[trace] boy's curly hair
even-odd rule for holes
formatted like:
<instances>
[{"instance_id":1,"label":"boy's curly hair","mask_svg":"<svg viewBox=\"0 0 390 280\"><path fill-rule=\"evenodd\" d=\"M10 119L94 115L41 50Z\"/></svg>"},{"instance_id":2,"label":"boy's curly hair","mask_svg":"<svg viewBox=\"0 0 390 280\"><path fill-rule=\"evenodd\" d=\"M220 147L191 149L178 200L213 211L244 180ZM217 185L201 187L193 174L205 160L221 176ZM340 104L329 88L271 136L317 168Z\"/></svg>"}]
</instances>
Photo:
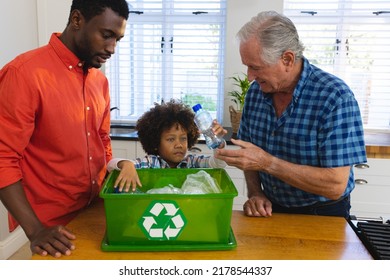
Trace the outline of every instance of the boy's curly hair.
<instances>
[{"instance_id":1,"label":"boy's curly hair","mask_svg":"<svg viewBox=\"0 0 390 280\"><path fill-rule=\"evenodd\" d=\"M160 104L155 104L155 107L144 113L138 120L135 128L138 132L138 136L143 148L147 154L155 154L158 150L162 133L164 131L171 128L176 125L180 125L187 133L188 143L188 148L194 147L200 135L197 127L194 121L194 113L189 106L177 100L172 99L168 102Z\"/></svg>"}]
</instances>

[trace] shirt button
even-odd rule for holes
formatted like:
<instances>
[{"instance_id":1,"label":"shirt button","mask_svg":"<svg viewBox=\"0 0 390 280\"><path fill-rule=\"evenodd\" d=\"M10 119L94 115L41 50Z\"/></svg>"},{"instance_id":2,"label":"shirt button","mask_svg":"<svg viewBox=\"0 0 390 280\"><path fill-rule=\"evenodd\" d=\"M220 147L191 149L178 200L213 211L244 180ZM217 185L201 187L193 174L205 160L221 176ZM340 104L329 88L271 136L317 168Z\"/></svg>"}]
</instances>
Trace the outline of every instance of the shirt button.
<instances>
[{"instance_id":1,"label":"shirt button","mask_svg":"<svg viewBox=\"0 0 390 280\"><path fill-rule=\"evenodd\" d=\"M74 66L70 65L68 66L69 70L72 70L74 68L72 67Z\"/></svg>"},{"instance_id":2,"label":"shirt button","mask_svg":"<svg viewBox=\"0 0 390 280\"><path fill-rule=\"evenodd\" d=\"M92 160L92 156L91 157L90 155L89 160Z\"/></svg>"},{"instance_id":3,"label":"shirt button","mask_svg":"<svg viewBox=\"0 0 390 280\"><path fill-rule=\"evenodd\" d=\"M90 136L90 132L87 132L87 135Z\"/></svg>"},{"instance_id":4,"label":"shirt button","mask_svg":"<svg viewBox=\"0 0 390 280\"><path fill-rule=\"evenodd\" d=\"M88 110L89 112L90 108L89 106L85 108L87 109L85 110Z\"/></svg>"},{"instance_id":5,"label":"shirt button","mask_svg":"<svg viewBox=\"0 0 390 280\"><path fill-rule=\"evenodd\" d=\"M97 182L94 180L93 179L92 184L95 184Z\"/></svg>"},{"instance_id":6,"label":"shirt button","mask_svg":"<svg viewBox=\"0 0 390 280\"><path fill-rule=\"evenodd\" d=\"M78 66L81 67L84 65L80 62L79 64L78 62Z\"/></svg>"}]
</instances>

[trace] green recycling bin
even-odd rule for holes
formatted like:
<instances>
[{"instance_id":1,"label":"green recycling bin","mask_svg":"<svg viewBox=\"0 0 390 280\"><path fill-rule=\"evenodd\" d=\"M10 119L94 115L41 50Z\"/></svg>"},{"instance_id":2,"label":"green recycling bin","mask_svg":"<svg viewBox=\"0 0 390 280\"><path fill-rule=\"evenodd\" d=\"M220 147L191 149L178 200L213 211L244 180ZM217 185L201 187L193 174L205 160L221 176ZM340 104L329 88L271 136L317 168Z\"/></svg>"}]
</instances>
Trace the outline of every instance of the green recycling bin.
<instances>
[{"instance_id":1,"label":"green recycling bin","mask_svg":"<svg viewBox=\"0 0 390 280\"><path fill-rule=\"evenodd\" d=\"M102 251L174 251L197 250L228 250L236 247L236 241L230 225L232 212L233 200L238 193L230 177L224 169L141 169L137 170L142 185L141 192L127 193L115 193L114 184L119 172L115 170L109 174L100 193L100 197L103 198L106 218L106 232L101 245ZM180 189L188 175L196 173L203 170L211 176L221 189L221 193L193 194L163 194L159 193L149 194L145 192L154 188L161 188L169 185Z\"/></svg>"}]
</instances>

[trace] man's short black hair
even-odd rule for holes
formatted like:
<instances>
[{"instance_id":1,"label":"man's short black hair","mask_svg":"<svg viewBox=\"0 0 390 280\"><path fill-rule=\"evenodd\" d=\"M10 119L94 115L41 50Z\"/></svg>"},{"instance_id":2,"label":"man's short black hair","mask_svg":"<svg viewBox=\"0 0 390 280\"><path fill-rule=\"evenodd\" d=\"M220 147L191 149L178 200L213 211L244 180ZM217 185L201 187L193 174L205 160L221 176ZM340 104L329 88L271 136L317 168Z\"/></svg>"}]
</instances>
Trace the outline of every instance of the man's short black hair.
<instances>
[{"instance_id":1,"label":"man's short black hair","mask_svg":"<svg viewBox=\"0 0 390 280\"><path fill-rule=\"evenodd\" d=\"M129 16L129 8L128 4L126 0L73 0L72 2L70 14L75 10L79 10L86 20L89 21L90 19L103 13L106 8L109 8L119 15L127 20Z\"/></svg>"}]
</instances>

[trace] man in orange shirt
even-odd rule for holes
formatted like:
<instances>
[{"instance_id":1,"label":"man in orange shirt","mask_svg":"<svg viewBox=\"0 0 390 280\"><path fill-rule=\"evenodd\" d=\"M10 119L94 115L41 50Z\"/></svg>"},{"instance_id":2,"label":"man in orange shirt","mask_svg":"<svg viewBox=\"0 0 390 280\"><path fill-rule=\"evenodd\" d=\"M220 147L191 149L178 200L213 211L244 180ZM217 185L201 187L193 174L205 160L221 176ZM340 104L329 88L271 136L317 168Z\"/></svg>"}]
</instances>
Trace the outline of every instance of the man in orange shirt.
<instances>
[{"instance_id":1,"label":"man in orange shirt","mask_svg":"<svg viewBox=\"0 0 390 280\"><path fill-rule=\"evenodd\" d=\"M18 56L0 70L0 198L10 214L10 231L20 224L32 244L30 246L33 253L58 257L71 254L75 247L72 242L76 236L64 226L82 209L91 203L98 194L106 172L106 164L112 157L111 144L109 135L110 123L110 105L108 83L106 78L98 68L113 54L116 44L124 35L130 8L125 0L73 0L68 23L63 33L52 34L49 44Z\"/></svg>"}]
</instances>

